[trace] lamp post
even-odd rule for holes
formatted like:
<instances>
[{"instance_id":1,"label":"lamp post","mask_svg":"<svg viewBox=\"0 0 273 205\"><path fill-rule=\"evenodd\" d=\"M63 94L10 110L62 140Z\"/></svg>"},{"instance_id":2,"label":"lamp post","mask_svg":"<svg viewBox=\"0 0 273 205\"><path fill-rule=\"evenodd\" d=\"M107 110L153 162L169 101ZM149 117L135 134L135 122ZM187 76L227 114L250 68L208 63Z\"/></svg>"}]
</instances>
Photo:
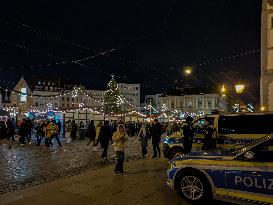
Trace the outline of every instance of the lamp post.
<instances>
[{"instance_id":1,"label":"lamp post","mask_svg":"<svg viewBox=\"0 0 273 205\"><path fill-rule=\"evenodd\" d=\"M238 103L239 111L238 109L239 113L241 111L240 106L240 95L244 92L245 86L244 84L239 83L235 85L235 89L238 96Z\"/></svg>"},{"instance_id":2,"label":"lamp post","mask_svg":"<svg viewBox=\"0 0 273 205\"><path fill-rule=\"evenodd\" d=\"M223 103L223 111L225 111L226 113L227 109L227 98L226 93L227 89L226 89L225 85L222 85L220 92L221 90L221 96Z\"/></svg>"}]
</instances>

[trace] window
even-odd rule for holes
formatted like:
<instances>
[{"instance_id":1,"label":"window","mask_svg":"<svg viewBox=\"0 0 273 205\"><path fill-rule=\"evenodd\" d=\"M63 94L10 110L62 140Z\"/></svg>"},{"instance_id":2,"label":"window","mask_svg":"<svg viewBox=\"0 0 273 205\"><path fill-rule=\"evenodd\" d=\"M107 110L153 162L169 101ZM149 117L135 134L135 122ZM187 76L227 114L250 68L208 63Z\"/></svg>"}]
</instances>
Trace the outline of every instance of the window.
<instances>
[{"instance_id":1,"label":"window","mask_svg":"<svg viewBox=\"0 0 273 205\"><path fill-rule=\"evenodd\" d=\"M273 133L273 125L272 127L273 121L273 115L271 114L268 114L264 115L245 115L225 116L220 116L219 119L219 133L224 134L264 134Z\"/></svg>"},{"instance_id":2,"label":"window","mask_svg":"<svg viewBox=\"0 0 273 205\"><path fill-rule=\"evenodd\" d=\"M198 99L197 104L198 104L198 108L202 108L203 103L202 100L203 99Z\"/></svg>"},{"instance_id":3,"label":"window","mask_svg":"<svg viewBox=\"0 0 273 205\"><path fill-rule=\"evenodd\" d=\"M271 19L271 27L273 30L273 16Z\"/></svg>"},{"instance_id":4,"label":"window","mask_svg":"<svg viewBox=\"0 0 273 205\"><path fill-rule=\"evenodd\" d=\"M45 86L45 90L48 91L48 86Z\"/></svg>"},{"instance_id":5,"label":"window","mask_svg":"<svg viewBox=\"0 0 273 205\"><path fill-rule=\"evenodd\" d=\"M65 107L65 104L62 104L62 107Z\"/></svg>"},{"instance_id":6,"label":"window","mask_svg":"<svg viewBox=\"0 0 273 205\"><path fill-rule=\"evenodd\" d=\"M137 88L136 86L136 90L139 90L138 86Z\"/></svg>"},{"instance_id":7,"label":"window","mask_svg":"<svg viewBox=\"0 0 273 205\"><path fill-rule=\"evenodd\" d=\"M59 104L55 103L55 107L58 107L58 105Z\"/></svg>"},{"instance_id":8,"label":"window","mask_svg":"<svg viewBox=\"0 0 273 205\"><path fill-rule=\"evenodd\" d=\"M212 108L212 100L211 99L207 101L208 104L208 108Z\"/></svg>"},{"instance_id":9,"label":"window","mask_svg":"<svg viewBox=\"0 0 273 205\"><path fill-rule=\"evenodd\" d=\"M69 97L67 97L67 101L69 101Z\"/></svg>"},{"instance_id":10,"label":"window","mask_svg":"<svg viewBox=\"0 0 273 205\"><path fill-rule=\"evenodd\" d=\"M251 151L254 153L254 158L250 161L261 162L273 162L273 141L272 139L268 141L266 141L264 142L250 150Z\"/></svg>"},{"instance_id":11,"label":"window","mask_svg":"<svg viewBox=\"0 0 273 205\"><path fill-rule=\"evenodd\" d=\"M62 97L62 101L64 101L64 97Z\"/></svg>"},{"instance_id":12,"label":"window","mask_svg":"<svg viewBox=\"0 0 273 205\"><path fill-rule=\"evenodd\" d=\"M36 102L35 105L37 108L39 106L38 102Z\"/></svg>"},{"instance_id":13,"label":"window","mask_svg":"<svg viewBox=\"0 0 273 205\"><path fill-rule=\"evenodd\" d=\"M53 91L53 87L50 87L50 91Z\"/></svg>"}]
</instances>

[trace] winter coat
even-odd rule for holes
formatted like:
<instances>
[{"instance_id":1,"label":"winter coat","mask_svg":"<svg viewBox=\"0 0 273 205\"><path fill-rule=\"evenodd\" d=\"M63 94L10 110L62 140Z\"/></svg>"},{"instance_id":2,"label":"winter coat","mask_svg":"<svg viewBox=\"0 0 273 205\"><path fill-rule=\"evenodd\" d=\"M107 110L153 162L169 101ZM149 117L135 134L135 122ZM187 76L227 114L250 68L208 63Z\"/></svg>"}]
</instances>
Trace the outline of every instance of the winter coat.
<instances>
[{"instance_id":1,"label":"winter coat","mask_svg":"<svg viewBox=\"0 0 273 205\"><path fill-rule=\"evenodd\" d=\"M109 141L113 140L112 139L112 131L110 126L108 125L104 125L101 129L99 135L99 139L98 139L101 144L101 147L104 148L108 146L109 145Z\"/></svg>"},{"instance_id":2,"label":"winter coat","mask_svg":"<svg viewBox=\"0 0 273 205\"><path fill-rule=\"evenodd\" d=\"M19 129L19 135L22 136L26 136L28 133L28 127L26 123L27 122L22 121L24 122L21 122Z\"/></svg>"},{"instance_id":3,"label":"winter coat","mask_svg":"<svg viewBox=\"0 0 273 205\"><path fill-rule=\"evenodd\" d=\"M141 142L141 146L143 147L147 146L148 142L148 137L145 126L143 125L140 129L139 133L138 134L139 141Z\"/></svg>"},{"instance_id":4,"label":"winter coat","mask_svg":"<svg viewBox=\"0 0 273 205\"><path fill-rule=\"evenodd\" d=\"M151 132L152 137L152 141L153 145L155 143L160 143L161 140L162 130L160 123L155 123L157 124L152 125Z\"/></svg>"},{"instance_id":5,"label":"winter coat","mask_svg":"<svg viewBox=\"0 0 273 205\"><path fill-rule=\"evenodd\" d=\"M86 131L86 135L90 140L94 140L96 136L96 129L94 125L95 124L90 123L87 128Z\"/></svg>"},{"instance_id":6,"label":"winter coat","mask_svg":"<svg viewBox=\"0 0 273 205\"><path fill-rule=\"evenodd\" d=\"M124 152L125 151L126 143L128 140L128 136L124 128L124 132L123 133L119 131L119 130L114 133L112 138L113 140L114 150L115 152L120 151Z\"/></svg>"},{"instance_id":7,"label":"winter coat","mask_svg":"<svg viewBox=\"0 0 273 205\"><path fill-rule=\"evenodd\" d=\"M6 139L7 137L7 130L6 126L4 122L2 123L1 121L0 128L0 139Z\"/></svg>"}]
</instances>

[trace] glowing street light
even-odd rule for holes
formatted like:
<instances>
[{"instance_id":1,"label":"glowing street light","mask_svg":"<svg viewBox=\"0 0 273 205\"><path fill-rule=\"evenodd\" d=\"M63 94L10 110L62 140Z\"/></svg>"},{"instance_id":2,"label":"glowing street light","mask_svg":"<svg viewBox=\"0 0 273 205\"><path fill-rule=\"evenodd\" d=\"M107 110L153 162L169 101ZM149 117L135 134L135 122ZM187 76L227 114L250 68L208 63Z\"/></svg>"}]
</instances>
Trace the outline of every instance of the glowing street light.
<instances>
[{"instance_id":1,"label":"glowing street light","mask_svg":"<svg viewBox=\"0 0 273 205\"><path fill-rule=\"evenodd\" d=\"M263 113L266 109L263 105L260 109Z\"/></svg>"},{"instance_id":2,"label":"glowing street light","mask_svg":"<svg viewBox=\"0 0 273 205\"><path fill-rule=\"evenodd\" d=\"M226 89L224 84L221 89L221 92L224 93L226 92Z\"/></svg>"},{"instance_id":3,"label":"glowing street light","mask_svg":"<svg viewBox=\"0 0 273 205\"><path fill-rule=\"evenodd\" d=\"M239 113L241 111L240 106L240 94L242 94L244 92L245 86L246 85L242 84L239 83L235 85L235 89L237 94L238 94L238 105L239 111L238 109Z\"/></svg>"},{"instance_id":4,"label":"glowing street light","mask_svg":"<svg viewBox=\"0 0 273 205\"><path fill-rule=\"evenodd\" d=\"M245 86L244 84L237 84L236 83L235 88L237 94L242 94L244 92Z\"/></svg>"},{"instance_id":5,"label":"glowing street light","mask_svg":"<svg viewBox=\"0 0 273 205\"><path fill-rule=\"evenodd\" d=\"M189 67L185 67L184 69L185 75L189 76L190 75L192 74L192 68L188 66Z\"/></svg>"}]
</instances>

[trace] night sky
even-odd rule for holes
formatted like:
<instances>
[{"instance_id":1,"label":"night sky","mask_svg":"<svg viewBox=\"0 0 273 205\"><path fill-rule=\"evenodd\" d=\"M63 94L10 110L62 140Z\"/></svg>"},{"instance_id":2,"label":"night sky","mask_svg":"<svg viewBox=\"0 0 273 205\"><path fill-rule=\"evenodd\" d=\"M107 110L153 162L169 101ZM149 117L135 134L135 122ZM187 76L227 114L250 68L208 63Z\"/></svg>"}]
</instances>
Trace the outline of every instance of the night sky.
<instances>
[{"instance_id":1,"label":"night sky","mask_svg":"<svg viewBox=\"0 0 273 205\"><path fill-rule=\"evenodd\" d=\"M260 52L260 26L261 0L146 0L124 1L102 0L96 1L89 1L26 1L7 1L0 6L0 86L10 86L4 81L17 82L22 74L28 79L44 75L48 78L63 78L76 80L91 88L104 89L112 72L116 75L119 82L142 83L142 91L146 94L162 92L174 87L178 84L185 82L182 70L183 66L190 65L194 67L194 75L186 81L193 86L215 86L223 83L231 85L240 80L245 82L248 87L248 100L255 102L259 102ZM222 59L254 50L256 52L225 60ZM74 61L86 58L86 60Z\"/></svg>"}]
</instances>

